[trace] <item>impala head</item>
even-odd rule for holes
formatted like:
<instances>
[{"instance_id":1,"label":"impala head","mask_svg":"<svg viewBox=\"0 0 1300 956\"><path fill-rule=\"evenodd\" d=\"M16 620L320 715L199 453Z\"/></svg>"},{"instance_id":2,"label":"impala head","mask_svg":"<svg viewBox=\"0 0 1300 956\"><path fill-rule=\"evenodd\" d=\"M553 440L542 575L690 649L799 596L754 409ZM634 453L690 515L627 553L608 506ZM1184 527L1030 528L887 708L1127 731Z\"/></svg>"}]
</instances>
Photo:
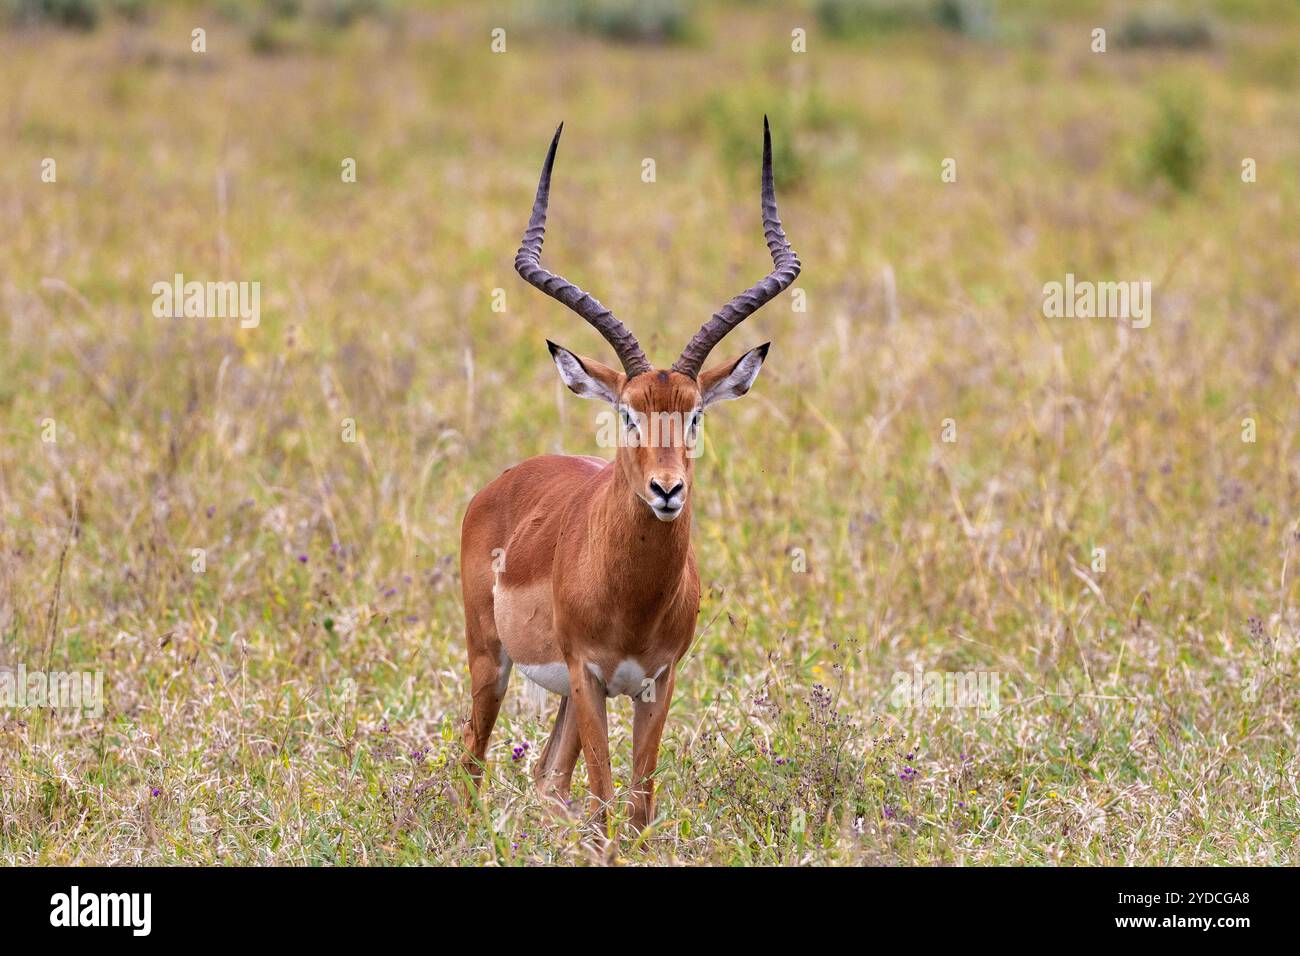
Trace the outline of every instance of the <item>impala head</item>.
<instances>
[{"instance_id":1,"label":"impala head","mask_svg":"<svg viewBox=\"0 0 1300 956\"><path fill-rule=\"evenodd\" d=\"M557 129L543 168L531 217L514 263L523 279L577 312L606 338L622 364L623 372L547 341L563 382L579 396L611 404L618 417L618 464L630 486L660 521L672 521L685 511L693 480L693 462L702 414L711 404L747 394L769 351L766 343L706 371L700 370L714 346L734 327L793 282L802 265L788 243L777 214L771 165L771 139L765 116L761 203L764 231L775 269L753 286L730 301L704 323L669 369L658 369L650 364L633 333L593 296L540 266L540 252L544 237L551 173L563 124Z\"/></svg>"}]
</instances>

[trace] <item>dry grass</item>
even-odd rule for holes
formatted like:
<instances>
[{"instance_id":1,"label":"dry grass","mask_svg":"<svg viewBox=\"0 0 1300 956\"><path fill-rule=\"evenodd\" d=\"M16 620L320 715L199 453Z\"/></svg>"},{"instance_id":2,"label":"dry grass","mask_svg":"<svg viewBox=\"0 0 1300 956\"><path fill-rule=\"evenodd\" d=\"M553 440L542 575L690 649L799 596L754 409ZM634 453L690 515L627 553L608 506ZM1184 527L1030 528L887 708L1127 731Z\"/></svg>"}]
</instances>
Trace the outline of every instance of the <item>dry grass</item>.
<instances>
[{"instance_id":1,"label":"dry grass","mask_svg":"<svg viewBox=\"0 0 1300 956\"><path fill-rule=\"evenodd\" d=\"M406 12L255 56L245 27L191 11L88 33L0 33L0 335L0 666L102 669L108 698L103 720L34 708L0 712L0 860L12 863L561 863L595 859L589 833L547 820L526 771L549 726L516 685L494 738L492 790L468 820L444 801L468 697L457 567L459 517L472 492L515 460L546 451L594 452L594 406L561 395L542 338L603 355L594 332L518 280L510 267L549 133L565 119L546 258L615 308L663 362L715 307L765 269L755 182L761 114L773 116L787 231L805 263L806 314L783 296L731 336L727 354L771 338L774 349L752 397L712 414L694 528L706 591L699 640L683 665L663 750L658 825L620 852L631 863L1297 863L1297 568L1300 146L1294 19L1225 21L1208 52L1087 51L1087 23L1042 23L1000 42L911 30L858 44L822 36L814 16L743 4L710 11L681 46L627 45L536 28L530 14L457 8ZM1088 279L1152 279L1153 324L1042 317L1041 288L1069 272ZM174 275L262 282L262 321L154 318L150 286ZM1147 178L1168 90L1189 92L1205 163L1188 194ZM892 706L894 673L998 671L999 711ZM628 779L630 708L614 706L615 779ZM208 23L208 54L188 52L193 23ZM809 28L809 53L790 53L791 23ZM492 25L508 28L508 53L488 52ZM1259 183L1240 182L1242 157L1258 160ZM358 159L358 183L340 182L341 158ZM44 156L58 159L58 183L39 181ZM942 158L958 159L958 183L940 182ZM640 181L645 156L657 159L657 183ZM1245 417L1258 421L1258 441L1240 440Z\"/></svg>"}]
</instances>

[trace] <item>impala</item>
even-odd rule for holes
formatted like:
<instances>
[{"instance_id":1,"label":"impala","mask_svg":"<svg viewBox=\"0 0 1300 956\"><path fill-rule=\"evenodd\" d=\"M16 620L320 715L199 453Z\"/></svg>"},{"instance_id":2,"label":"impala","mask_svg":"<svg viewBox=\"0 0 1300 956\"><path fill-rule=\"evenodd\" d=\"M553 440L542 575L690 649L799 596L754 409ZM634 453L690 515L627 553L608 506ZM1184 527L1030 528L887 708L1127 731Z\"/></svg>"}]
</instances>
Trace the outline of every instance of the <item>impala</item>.
<instances>
[{"instance_id":1,"label":"impala","mask_svg":"<svg viewBox=\"0 0 1300 956\"><path fill-rule=\"evenodd\" d=\"M676 666L692 642L699 609L700 582L690 536L694 454L702 414L711 404L747 394L769 350L766 343L707 371L700 371L711 350L731 329L794 282L802 266L787 240L777 214L771 164L771 139L765 117L761 201L764 232L775 268L765 278L727 303L702 326L668 370L652 367L634 335L598 300L540 265L552 169L563 125L558 128L545 159L529 223L514 268L528 282L576 312L604 336L621 362L622 372L547 341L562 381L577 395L613 405L622 433L613 462L593 457L548 455L531 458L505 471L471 499L462 524L461 571L473 703L464 727L464 768L471 786L477 786L512 667L561 698L553 729L536 764L533 776L542 795L567 803L575 764L581 750L587 767L592 814L600 820L613 799L605 699L623 695L633 697L633 774L630 822L639 831L653 818L653 780L663 728L676 680ZM667 434L649 435L648 421L679 421Z\"/></svg>"}]
</instances>

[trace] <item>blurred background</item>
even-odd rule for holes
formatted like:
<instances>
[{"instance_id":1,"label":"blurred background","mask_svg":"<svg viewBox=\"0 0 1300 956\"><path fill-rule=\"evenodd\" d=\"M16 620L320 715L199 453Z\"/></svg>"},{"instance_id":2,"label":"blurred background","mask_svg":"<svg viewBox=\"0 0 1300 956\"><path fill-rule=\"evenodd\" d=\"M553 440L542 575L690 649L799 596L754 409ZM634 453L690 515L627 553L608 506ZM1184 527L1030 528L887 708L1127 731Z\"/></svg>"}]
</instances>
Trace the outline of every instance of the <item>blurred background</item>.
<instances>
[{"instance_id":1,"label":"blurred background","mask_svg":"<svg viewBox=\"0 0 1300 956\"><path fill-rule=\"evenodd\" d=\"M459 520L473 491L522 458L543 452L595 453L596 408L561 391L543 339L610 361L605 343L576 316L523 283L511 268L550 135L563 119L544 262L610 305L660 363L668 363L706 316L769 268L757 207L762 116L771 116L780 214L805 267L796 287L732 332L715 358L774 343L752 395L711 414L698 475L695 538L706 593L697 645L683 664L661 761L661 823L629 860L694 862L1296 862L1296 573L1300 5L1284 0L1134 3L953 0L535 2L0 0L0 667L103 670L108 701L98 721L35 708L0 710L0 858L8 862L566 862L590 859L583 830L550 821L534 802L527 771L551 719L515 688L495 737L495 787L468 821L444 800L468 697L458 576ZM1086 280L1152 282L1151 323L1044 316L1043 287L1070 274ZM260 282L260 320L155 317L152 284L185 279ZM915 671L999 675L999 711L895 706L891 676ZM628 778L627 708L614 706L615 780Z\"/></svg>"}]
</instances>

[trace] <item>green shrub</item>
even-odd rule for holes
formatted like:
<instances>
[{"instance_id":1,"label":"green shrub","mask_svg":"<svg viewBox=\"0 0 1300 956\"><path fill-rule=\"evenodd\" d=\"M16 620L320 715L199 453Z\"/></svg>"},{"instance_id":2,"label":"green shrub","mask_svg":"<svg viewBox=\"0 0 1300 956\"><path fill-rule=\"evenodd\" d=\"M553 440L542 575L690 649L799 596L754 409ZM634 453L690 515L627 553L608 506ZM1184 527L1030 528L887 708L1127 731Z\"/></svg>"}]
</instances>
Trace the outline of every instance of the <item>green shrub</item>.
<instances>
[{"instance_id":1,"label":"green shrub","mask_svg":"<svg viewBox=\"0 0 1300 956\"><path fill-rule=\"evenodd\" d=\"M132 22L141 22L147 20L155 11L158 5L152 0L110 0L109 6L114 14Z\"/></svg>"},{"instance_id":2,"label":"green shrub","mask_svg":"<svg viewBox=\"0 0 1300 956\"><path fill-rule=\"evenodd\" d=\"M834 37L843 38L854 38L873 33L920 26L925 22L923 7L917 0L817 0L816 14L823 29Z\"/></svg>"},{"instance_id":3,"label":"green shrub","mask_svg":"<svg viewBox=\"0 0 1300 956\"><path fill-rule=\"evenodd\" d=\"M46 25L85 30L94 30L102 16L102 4L96 0L10 0L1 7L6 13L6 19L21 25Z\"/></svg>"},{"instance_id":4,"label":"green shrub","mask_svg":"<svg viewBox=\"0 0 1300 956\"><path fill-rule=\"evenodd\" d=\"M678 42L688 38L691 31L691 7L682 0L568 0L564 2L545 3L541 8L546 20L619 42L652 43Z\"/></svg>"},{"instance_id":5,"label":"green shrub","mask_svg":"<svg viewBox=\"0 0 1300 956\"><path fill-rule=\"evenodd\" d=\"M1144 158L1145 171L1150 180L1164 179L1180 192L1192 192L1205 162L1205 146L1200 127L1200 121L1191 96L1184 94L1164 94L1159 101L1157 117L1145 143Z\"/></svg>"},{"instance_id":6,"label":"green shrub","mask_svg":"<svg viewBox=\"0 0 1300 956\"><path fill-rule=\"evenodd\" d=\"M1204 14L1188 13L1167 5L1162 5L1149 8L1133 10L1124 21L1116 35L1116 44L1121 47L1138 48L1206 49L1213 46L1217 40L1213 22Z\"/></svg>"},{"instance_id":7,"label":"green shrub","mask_svg":"<svg viewBox=\"0 0 1300 956\"><path fill-rule=\"evenodd\" d=\"M831 36L848 39L904 29L935 27L969 36L985 38L993 35L995 28L994 11L990 0L818 0L815 8L820 25Z\"/></svg>"},{"instance_id":8,"label":"green shrub","mask_svg":"<svg viewBox=\"0 0 1300 956\"><path fill-rule=\"evenodd\" d=\"M295 47L296 41L283 20L269 19L255 24L249 32L249 44L254 53L265 55L274 55L286 52Z\"/></svg>"},{"instance_id":9,"label":"green shrub","mask_svg":"<svg viewBox=\"0 0 1300 956\"><path fill-rule=\"evenodd\" d=\"M988 0L938 0L933 4L932 15L935 23L947 30L971 37L982 38L991 37L995 31L994 11Z\"/></svg>"},{"instance_id":10,"label":"green shrub","mask_svg":"<svg viewBox=\"0 0 1300 956\"><path fill-rule=\"evenodd\" d=\"M315 15L324 23L337 29L346 29L362 18L381 14L383 9L381 0L321 0L314 9Z\"/></svg>"},{"instance_id":11,"label":"green shrub","mask_svg":"<svg viewBox=\"0 0 1300 956\"><path fill-rule=\"evenodd\" d=\"M798 115L796 111L776 107L777 96L752 91L741 95L714 94L703 101L698 108L691 110L690 124L699 123L709 130L717 143L727 168L747 176L759 168L762 142L762 117L765 112L772 114L773 172L778 192L798 186L808 173L808 158L799 145L801 141L796 126L785 117Z\"/></svg>"},{"instance_id":12,"label":"green shrub","mask_svg":"<svg viewBox=\"0 0 1300 956\"><path fill-rule=\"evenodd\" d=\"M383 15L386 9L383 0L270 0L249 27L249 41L251 49L258 54L272 55L302 50L328 43L339 31L347 30L363 17ZM233 13L235 8L226 8Z\"/></svg>"}]
</instances>

